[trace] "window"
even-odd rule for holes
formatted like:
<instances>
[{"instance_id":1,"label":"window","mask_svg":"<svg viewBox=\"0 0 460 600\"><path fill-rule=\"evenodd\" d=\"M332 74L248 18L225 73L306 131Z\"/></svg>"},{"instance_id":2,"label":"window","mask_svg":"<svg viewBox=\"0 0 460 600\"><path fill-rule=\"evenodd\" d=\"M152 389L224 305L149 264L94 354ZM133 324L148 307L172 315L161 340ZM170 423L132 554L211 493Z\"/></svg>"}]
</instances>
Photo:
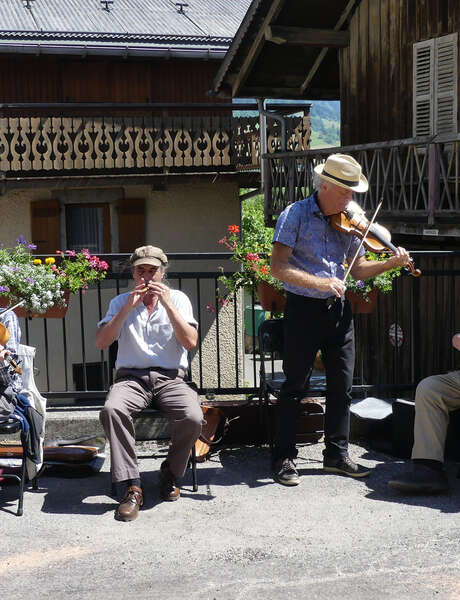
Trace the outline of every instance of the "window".
<instances>
[{"instance_id":1,"label":"window","mask_svg":"<svg viewBox=\"0 0 460 600\"><path fill-rule=\"evenodd\" d=\"M109 253L111 249L110 218L109 204L95 203L89 204L71 204L65 206L66 237L67 241L66 248L72 250L81 250L81 248L87 248L92 254L98 254Z\"/></svg>"},{"instance_id":2,"label":"window","mask_svg":"<svg viewBox=\"0 0 460 600\"><path fill-rule=\"evenodd\" d=\"M458 129L457 113L458 63L458 33L453 34L420 42L413 44L413 137L445 134L456 134Z\"/></svg>"},{"instance_id":3,"label":"window","mask_svg":"<svg viewBox=\"0 0 460 600\"><path fill-rule=\"evenodd\" d=\"M127 253L146 243L145 198L124 198L122 189L82 189L60 190L53 193L53 199L31 202L31 218L32 240L37 246L37 254L53 253L58 249L75 249L87 248L92 253L101 254L115 252Z\"/></svg>"}]
</instances>

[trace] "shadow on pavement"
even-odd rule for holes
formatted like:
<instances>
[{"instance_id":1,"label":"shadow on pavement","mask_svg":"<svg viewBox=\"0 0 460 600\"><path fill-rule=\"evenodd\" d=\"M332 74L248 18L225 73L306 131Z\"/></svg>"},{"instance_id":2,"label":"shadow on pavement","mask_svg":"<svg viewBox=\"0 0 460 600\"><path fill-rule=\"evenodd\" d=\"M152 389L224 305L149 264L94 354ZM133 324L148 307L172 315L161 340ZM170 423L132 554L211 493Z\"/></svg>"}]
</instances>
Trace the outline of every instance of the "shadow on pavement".
<instances>
[{"instance_id":1,"label":"shadow on pavement","mask_svg":"<svg viewBox=\"0 0 460 600\"><path fill-rule=\"evenodd\" d=\"M363 480L370 490L366 497L372 500L403 504L410 506L422 506L436 510L445 513L453 513L460 512L460 479L457 479L458 465L451 463L447 465L447 470L449 478L450 490L449 494L433 495L409 495L401 493L388 486L388 481L409 471L411 467L410 461L402 461L398 459L386 457L388 459L376 465L369 477ZM363 458L375 458L373 454L365 455L364 453ZM381 461L382 454L378 457Z\"/></svg>"}]
</instances>

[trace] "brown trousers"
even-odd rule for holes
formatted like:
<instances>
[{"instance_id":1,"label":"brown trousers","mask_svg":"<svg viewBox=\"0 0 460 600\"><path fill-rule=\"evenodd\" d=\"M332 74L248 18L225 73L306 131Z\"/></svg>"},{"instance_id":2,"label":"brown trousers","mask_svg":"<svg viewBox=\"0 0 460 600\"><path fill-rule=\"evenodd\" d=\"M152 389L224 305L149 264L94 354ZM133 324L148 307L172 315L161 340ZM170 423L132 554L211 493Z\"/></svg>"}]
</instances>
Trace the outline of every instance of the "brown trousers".
<instances>
[{"instance_id":1,"label":"brown trousers","mask_svg":"<svg viewBox=\"0 0 460 600\"><path fill-rule=\"evenodd\" d=\"M140 477L136 454L133 416L150 405L164 413L169 422L171 435L171 442L168 454L168 460L171 471L177 477L182 477L186 469L191 449L200 435L203 421L203 415L198 396L184 381L182 370L152 369L118 369L115 382L111 387L104 406L100 413L100 420L111 446L111 473L113 482L117 482Z\"/></svg>"}]
</instances>

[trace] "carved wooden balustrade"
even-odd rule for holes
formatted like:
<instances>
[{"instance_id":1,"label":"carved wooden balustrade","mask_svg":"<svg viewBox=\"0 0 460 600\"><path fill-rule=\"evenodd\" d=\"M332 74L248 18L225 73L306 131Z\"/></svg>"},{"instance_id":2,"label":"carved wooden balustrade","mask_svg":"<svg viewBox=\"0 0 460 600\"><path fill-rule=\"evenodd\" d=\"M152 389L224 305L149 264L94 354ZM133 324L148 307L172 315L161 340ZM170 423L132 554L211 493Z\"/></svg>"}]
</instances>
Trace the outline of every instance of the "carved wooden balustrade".
<instances>
[{"instance_id":1,"label":"carved wooden balustrade","mask_svg":"<svg viewBox=\"0 0 460 600\"><path fill-rule=\"evenodd\" d=\"M56 176L60 174L136 172L182 172L253 169L259 169L259 121L257 117L234 118L230 115L165 117L149 115L145 116L88 116L9 116L0 118L0 171L7 176ZM307 148L310 140L310 117L287 117L287 145L290 150L299 150ZM280 148L281 131L277 122L270 121L268 125L268 150L273 151Z\"/></svg>"},{"instance_id":2,"label":"carved wooden balustrade","mask_svg":"<svg viewBox=\"0 0 460 600\"><path fill-rule=\"evenodd\" d=\"M275 153L265 156L267 179L265 183L265 220L267 226L273 226L276 218L287 205L308 195L313 187L314 166L324 161L330 153L339 152L353 155L361 165L370 185L367 193L359 195L359 200L364 209L372 211L383 198L383 203L378 220L397 221L403 217L409 220L421 220L429 226L441 221L458 221L460 214L460 134L451 137L396 140L381 143L311 150L294 153Z\"/></svg>"}]
</instances>

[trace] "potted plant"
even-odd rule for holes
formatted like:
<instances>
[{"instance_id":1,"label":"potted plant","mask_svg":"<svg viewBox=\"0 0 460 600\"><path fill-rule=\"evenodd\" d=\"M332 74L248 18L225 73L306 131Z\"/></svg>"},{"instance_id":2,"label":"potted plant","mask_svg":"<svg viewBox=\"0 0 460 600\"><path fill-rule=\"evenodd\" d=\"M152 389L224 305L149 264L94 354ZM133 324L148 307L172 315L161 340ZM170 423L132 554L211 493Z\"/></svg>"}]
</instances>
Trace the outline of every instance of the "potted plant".
<instances>
[{"instance_id":1,"label":"potted plant","mask_svg":"<svg viewBox=\"0 0 460 600\"><path fill-rule=\"evenodd\" d=\"M275 312L283 312L285 304L285 296L282 282L272 276L270 272L271 245L265 241L258 241L240 236L240 229L238 225L229 225L226 236L221 239L219 243L233 252L232 261L238 263L241 268L231 275L221 275L218 280L224 284L226 293L232 296L241 288L251 291L256 288L258 299L264 310ZM221 272L224 268L220 267Z\"/></svg>"},{"instance_id":2,"label":"potted plant","mask_svg":"<svg viewBox=\"0 0 460 600\"><path fill-rule=\"evenodd\" d=\"M102 261L96 256L92 256L86 248L79 252L73 251L56 251L56 255L43 259L32 256L31 251L36 249L36 245L27 243L22 235L17 239L15 248L0 248L0 306L13 306L22 300L23 304L15 310L19 316L41 316L50 318L63 317L67 309L70 295L81 289L86 290L89 285L103 279L109 267L108 263Z\"/></svg>"},{"instance_id":3,"label":"potted plant","mask_svg":"<svg viewBox=\"0 0 460 600\"><path fill-rule=\"evenodd\" d=\"M346 285L347 289L346 296L352 307L354 313L371 313L376 303L379 292L386 294L392 292L393 280L401 274L401 267L396 268L365 280L355 280L351 275L347 278ZM384 253L378 254L370 252L366 252L366 260L382 261L388 259L388 254Z\"/></svg>"}]
</instances>

